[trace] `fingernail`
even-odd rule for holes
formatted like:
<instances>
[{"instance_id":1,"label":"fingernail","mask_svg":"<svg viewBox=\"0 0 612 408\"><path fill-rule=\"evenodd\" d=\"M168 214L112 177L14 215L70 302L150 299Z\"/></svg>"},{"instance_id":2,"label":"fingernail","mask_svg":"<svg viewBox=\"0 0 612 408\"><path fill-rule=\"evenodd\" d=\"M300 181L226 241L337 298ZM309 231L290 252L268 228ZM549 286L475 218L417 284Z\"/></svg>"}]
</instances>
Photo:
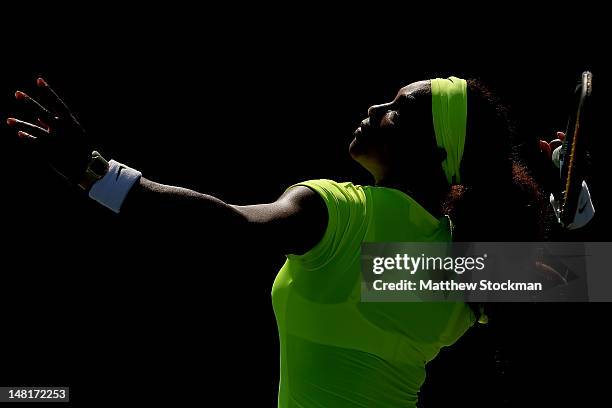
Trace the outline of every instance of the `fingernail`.
<instances>
[{"instance_id":1,"label":"fingernail","mask_svg":"<svg viewBox=\"0 0 612 408\"><path fill-rule=\"evenodd\" d=\"M47 87L48 85L44 79L40 77L37 80L37 86L42 87Z\"/></svg>"},{"instance_id":2,"label":"fingernail","mask_svg":"<svg viewBox=\"0 0 612 408\"><path fill-rule=\"evenodd\" d=\"M22 100L26 99L27 96L24 92L20 91L16 91L15 94L15 98L18 100Z\"/></svg>"},{"instance_id":3,"label":"fingernail","mask_svg":"<svg viewBox=\"0 0 612 408\"><path fill-rule=\"evenodd\" d=\"M26 133L22 131L18 131L17 133L18 137L22 138L26 138L30 136Z\"/></svg>"},{"instance_id":4,"label":"fingernail","mask_svg":"<svg viewBox=\"0 0 612 408\"><path fill-rule=\"evenodd\" d=\"M16 125L16 119L12 118L7 118L6 123L8 124L6 125L13 126L15 123Z\"/></svg>"}]
</instances>

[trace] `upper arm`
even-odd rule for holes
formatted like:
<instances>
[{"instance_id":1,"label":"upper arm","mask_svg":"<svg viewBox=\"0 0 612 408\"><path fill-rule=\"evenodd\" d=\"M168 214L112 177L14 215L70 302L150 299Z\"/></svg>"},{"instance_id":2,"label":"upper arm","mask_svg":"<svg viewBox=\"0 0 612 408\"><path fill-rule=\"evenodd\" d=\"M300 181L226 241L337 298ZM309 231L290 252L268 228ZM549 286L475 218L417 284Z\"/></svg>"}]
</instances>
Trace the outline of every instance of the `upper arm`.
<instances>
[{"instance_id":1,"label":"upper arm","mask_svg":"<svg viewBox=\"0 0 612 408\"><path fill-rule=\"evenodd\" d=\"M256 243L270 251L282 254L303 254L316 245L322 238L326 230L328 221L328 212L325 202L318 193L308 187L299 185L290 187L273 203L242 206L228 204L215 197L179 187L163 185L141 178L139 185L132 189L122 209L122 213L133 214L144 214L147 221L159 225L169 225L182 231L191 230L198 234L204 232L205 237L214 237L215 241L223 245Z\"/></svg>"},{"instance_id":2,"label":"upper arm","mask_svg":"<svg viewBox=\"0 0 612 408\"><path fill-rule=\"evenodd\" d=\"M303 254L315 246L322 238L327 227L328 219L328 211L325 203L318 193L308 187L299 185L288 189L274 203L244 206L232 206L242 214L249 225L249 229L257 238L266 240L274 250L286 254Z\"/></svg>"}]
</instances>

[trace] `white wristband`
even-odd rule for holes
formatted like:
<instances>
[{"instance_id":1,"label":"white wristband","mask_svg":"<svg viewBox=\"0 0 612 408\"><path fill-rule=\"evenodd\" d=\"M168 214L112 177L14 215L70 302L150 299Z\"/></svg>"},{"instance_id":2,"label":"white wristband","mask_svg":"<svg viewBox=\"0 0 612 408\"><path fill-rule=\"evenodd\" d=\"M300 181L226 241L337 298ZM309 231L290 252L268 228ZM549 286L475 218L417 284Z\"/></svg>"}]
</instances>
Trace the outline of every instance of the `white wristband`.
<instances>
[{"instance_id":1,"label":"white wristband","mask_svg":"<svg viewBox=\"0 0 612 408\"><path fill-rule=\"evenodd\" d=\"M93 184L89 192L89 197L115 212L119 214L121 206L127 195L135 183L138 182L142 174L138 171L110 159L108 173L102 178Z\"/></svg>"}]
</instances>

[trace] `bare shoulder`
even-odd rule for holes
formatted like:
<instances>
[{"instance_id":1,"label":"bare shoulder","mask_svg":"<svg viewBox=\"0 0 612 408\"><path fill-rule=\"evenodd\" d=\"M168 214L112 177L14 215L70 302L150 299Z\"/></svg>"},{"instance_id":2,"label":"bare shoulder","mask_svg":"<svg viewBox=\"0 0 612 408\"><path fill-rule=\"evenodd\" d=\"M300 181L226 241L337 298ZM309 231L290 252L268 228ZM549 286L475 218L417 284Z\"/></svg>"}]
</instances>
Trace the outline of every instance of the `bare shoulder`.
<instances>
[{"instance_id":1,"label":"bare shoulder","mask_svg":"<svg viewBox=\"0 0 612 408\"><path fill-rule=\"evenodd\" d=\"M312 189L306 186L298 185L287 190L281 195L277 201L280 205L287 213L292 220L289 224L289 227L296 232L300 231L293 243L293 247L290 253L297 254L303 254L312 248L322 239L327 227L328 221L328 212L326 204L320 195Z\"/></svg>"},{"instance_id":2,"label":"bare shoulder","mask_svg":"<svg viewBox=\"0 0 612 408\"><path fill-rule=\"evenodd\" d=\"M273 203L247 206L236 206L245 216L251 225L258 226L259 236L267 236L270 242L281 251L286 254L301 254L306 252L321 240L326 230L328 222L328 213L326 204L317 192L305 186L295 186L288 189Z\"/></svg>"},{"instance_id":3,"label":"bare shoulder","mask_svg":"<svg viewBox=\"0 0 612 408\"><path fill-rule=\"evenodd\" d=\"M299 185L287 189L274 203L270 204L269 210L272 210L274 218L287 220L290 226L303 228L308 225L307 228L312 230L314 225L314 229L322 229L315 226L323 224L326 227L328 214L327 207L324 201L318 193L312 189L306 186Z\"/></svg>"},{"instance_id":4,"label":"bare shoulder","mask_svg":"<svg viewBox=\"0 0 612 408\"><path fill-rule=\"evenodd\" d=\"M325 203L318 193L306 186L298 185L288 189L278 198L277 202L287 206L296 207L303 209L309 209L316 211L322 212L327 209Z\"/></svg>"}]
</instances>

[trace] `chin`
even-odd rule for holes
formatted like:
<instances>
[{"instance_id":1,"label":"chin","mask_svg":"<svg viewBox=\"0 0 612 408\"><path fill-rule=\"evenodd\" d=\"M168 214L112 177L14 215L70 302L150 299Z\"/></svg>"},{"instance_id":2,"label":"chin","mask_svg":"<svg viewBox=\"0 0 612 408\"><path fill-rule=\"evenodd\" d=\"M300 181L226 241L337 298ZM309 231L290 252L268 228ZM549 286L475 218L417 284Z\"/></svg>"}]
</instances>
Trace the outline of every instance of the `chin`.
<instances>
[{"instance_id":1,"label":"chin","mask_svg":"<svg viewBox=\"0 0 612 408\"><path fill-rule=\"evenodd\" d=\"M348 149L349 153L354 160L359 161L358 159L363 156L364 153L362 144L356 139L353 139L350 144Z\"/></svg>"},{"instance_id":2,"label":"chin","mask_svg":"<svg viewBox=\"0 0 612 408\"><path fill-rule=\"evenodd\" d=\"M355 153L354 155L355 150L355 146L357 142L356 139L353 139L349 145L348 150L351 157L355 158Z\"/></svg>"}]
</instances>

